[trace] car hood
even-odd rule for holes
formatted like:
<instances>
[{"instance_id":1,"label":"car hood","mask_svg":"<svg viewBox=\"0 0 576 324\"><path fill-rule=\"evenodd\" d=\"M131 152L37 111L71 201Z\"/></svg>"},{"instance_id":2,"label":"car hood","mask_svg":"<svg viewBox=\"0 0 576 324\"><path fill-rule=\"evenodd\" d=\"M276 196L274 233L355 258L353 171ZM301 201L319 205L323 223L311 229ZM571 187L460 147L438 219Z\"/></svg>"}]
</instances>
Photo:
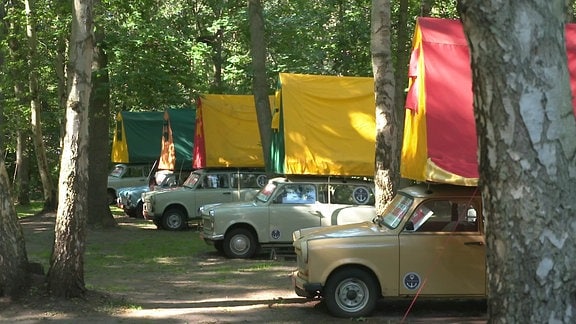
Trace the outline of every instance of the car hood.
<instances>
[{"instance_id":1,"label":"car hood","mask_svg":"<svg viewBox=\"0 0 576 324\"><path fill-rule=\"evenodd\" d=\"M140 191L138 192L146 191L149 189L147 185L143 186L141 186L127 187L119 189L118 192L129 192Z\"/></svg>"},{"instance_id":2,"label":"car hood","mask_svg":"<svg viewBox=\"0 0 576 324\"><path fill-rule=\"evenodd\" d=\"M377 235L383 235L392 231L384 226L380 226L372 222L368 221L366 222L351 224L323 227L314 227L301 229L295 232L295 239L305 239L309 240L323 238L340 238L355 237Z\"/></svg>"},{"instance_id":3,"label":"car hood","mask_svg":"<svg viewBox=\"0 0 576 324\"><path fill-rule=\"evenodd\" d=\"M256 205L256 204L253 200L251 201L232 202L222 203L218 203L208 204L203 206L203 210L213 210L218 211L216 210L231 209L244 208L257 206Z\"/></svg>"}]
</instances>

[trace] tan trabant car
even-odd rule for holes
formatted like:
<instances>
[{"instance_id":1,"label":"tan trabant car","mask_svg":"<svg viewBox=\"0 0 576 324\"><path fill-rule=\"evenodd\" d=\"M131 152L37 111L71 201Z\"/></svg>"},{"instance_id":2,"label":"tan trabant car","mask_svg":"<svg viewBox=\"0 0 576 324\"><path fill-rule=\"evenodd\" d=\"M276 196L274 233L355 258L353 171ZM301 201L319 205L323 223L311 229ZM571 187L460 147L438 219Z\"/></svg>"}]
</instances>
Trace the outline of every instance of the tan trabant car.
<instances>
[{"instance_id":1,"label":"tan trabant car","mask_svg":"<svg viewBox=\"0 0 576 324\"><path fill-rule=\"evenodd\" d=\"M252 169L239 169L227 168L225 169L199 169L192 172L181 186L145 192L141 196L143 203L143 215L145 219L152 220L159 229L176 230L185 229L189 221L200 220L199 207L206 204L222 202L244 201L252 198L268 182L264 171Z\"/></svg>"},{"instance_id":2,"label":"tan trabant car","mask_svg":"<svg viewBox=\"0 0 576 324\"><path fill-rule=\"evenodd\" d=\"M240 203L212 204L201 207L203 226L202 238L209 244L214 245L216 249L231 258L251 258L262 248L292 248L292 233L297 229L315 226L327 226L363 222L375 218L373 182L356 179L344 179L320 177L310 178L273 178L251 201Z\"/></svg>"},{"instance_id":3,"label":"tan trabant car","mask_svg":"<svg viewBox=\"0 0 576 324\"><path fill-rule=\"evenodd\" d=\"M472 297L485 297L487 292L485 240L480 193L473 187L463 187L444 185L417 185L400 190L381 216L373 222L325 228L311 228L295 231L293 244L297 257L297 269L293 274L294 290L300 296L310 298L321 297L332 315L339 317L362 317L370 314L379 298L407 296L467 298Z\"/></svg>"}]
</instances>

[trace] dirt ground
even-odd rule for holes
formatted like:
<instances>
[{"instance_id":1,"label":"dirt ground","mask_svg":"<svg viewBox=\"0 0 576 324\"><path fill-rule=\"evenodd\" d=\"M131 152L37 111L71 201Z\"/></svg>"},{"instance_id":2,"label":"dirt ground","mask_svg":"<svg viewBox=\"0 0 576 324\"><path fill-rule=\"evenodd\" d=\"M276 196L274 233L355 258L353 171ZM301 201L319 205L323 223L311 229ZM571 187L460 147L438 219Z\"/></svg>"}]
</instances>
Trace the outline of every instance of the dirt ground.
<instances>
[{"instance_id":1,"label":"dirt ground","mask_svg":"<svg viewBox=\"0 0 576 324\"><path fill-rule=\"evenodd\" d=\"M55 322L62 323L150 323L160 321L164 323L345 323L354 322L387 323L487 323L485 302L454 300L447 301L407 300L381 300L372 317L357 319L337 319L328 314L320 300L309 301L296 295L291 287L291 273L295 267L295 260L292 255L273 257L269 253L263 253L261 257L249 260L232 260L224 258L208 247L188 260L185 269L169 273L155 272L124 273L118 270L112 273L85 273L85 280L89 291L84 299L58 300L46 296L38 290L34 290L25 298L17 302L0 299L0 322L35 323ZM121 244L157 232L152 226L148 229L136 228L123 230L138 220L126 217L117 217L121 230L93 231L88 232L89 240L105 240ZM39 215L22 221L28 247L35 248L37 235L53 235L54 215ZM198 231L193 228L184 232L171 234L180 235L185 239L200 239ZM91 289L91 287L105 287L106 292Z\"/></svg>"}]
</instances>

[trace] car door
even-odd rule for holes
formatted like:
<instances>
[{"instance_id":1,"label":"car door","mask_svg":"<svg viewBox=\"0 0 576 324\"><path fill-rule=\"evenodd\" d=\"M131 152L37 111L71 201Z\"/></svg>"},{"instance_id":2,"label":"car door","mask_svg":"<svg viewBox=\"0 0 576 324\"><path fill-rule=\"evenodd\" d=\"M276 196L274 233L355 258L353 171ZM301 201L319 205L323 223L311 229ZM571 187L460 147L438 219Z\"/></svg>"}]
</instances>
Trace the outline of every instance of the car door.
<instances>
[{"instance_id":1,"label":"car door","mask_svg":"<svg viewBox=\"0 0 576 324\"><path fill-rule=\"evenodd\" d=\"M234 201L233 191L230 187L230 178L229 173L207 173L209 174L204 174L195 188L194 193L194 197L196 204L196 210L203 205L214 203L224 203Z\"/></svg>"},{"instance_id":2,"label":"car door","mask_svg":"<svg viewBox=\"0 0 576 324\"><path fill-rule=\"evenodd\" d=\"M482 231L480 202L476 200L473 204L468 200L435 200L425 202L418 206L411 217L411 224L412 228L403 230L399 236L400 251L399 294L404 295L418 294L425 295L482 296L486 295L486 259L485 238ZM476 216L471 218L472 213Z\"/></svg>"},{"instance_id":3,"label":"car door","mask_svg":"<svg viewBox=\"0 0 576 324\"><path fill-rule=\"evenodd\" d=\"M273 200L269 205L269 218L270 216L268 242L292 242L292 233L297 230L303 228L320 226L322 215L318 208L316 201L316 193L317 189L315 185L311 183L284 183L278 188Z\"/></svg>"}]
</instances>

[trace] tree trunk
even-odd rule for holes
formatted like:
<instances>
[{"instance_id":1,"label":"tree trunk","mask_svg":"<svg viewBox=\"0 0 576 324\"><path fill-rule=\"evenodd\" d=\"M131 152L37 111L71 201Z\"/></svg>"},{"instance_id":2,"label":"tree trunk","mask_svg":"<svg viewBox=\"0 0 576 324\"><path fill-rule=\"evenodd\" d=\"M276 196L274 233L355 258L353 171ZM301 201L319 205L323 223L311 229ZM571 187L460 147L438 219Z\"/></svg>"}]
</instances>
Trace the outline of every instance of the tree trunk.
<instances>
[{"instance_id":1,"label":"tree trunk","mask_svg":"<svg viewBox=\"0 0 576 324\"><path fill-rule=\"evenodd\" d=\"M109 170L110 153L111 151L108 134L109 130L109 117L110 113L109 102L109 79L107 71L107 58L104 46L104 31L103 26L99 26L96 31L95 37L96 44L92 66L93 70L92 81L93 79L92 92L90 97L89 120L89 133L94 135L89 137L89 145L88 158L91 166L89 170L88 199L88 206L87 225L91 228L107 228L116 226L116 222L112 214L108 203L107 186L107 177ZM99 0L94 0L94 7L100 6Z\"/></svg>"},{"instance_id":2,"label":"tree trunk","mask_svg":"<svg viewBox=\"0 0 576 324\"><path fill-rule=\"evenodd\" d=\"M14 207L9 178L4 162L3 145L0 148L0 296L6 296L12 298L20 297L27 289L30 281L27 269L28 261L23 233ZM0 10L0 20L4 20L5 14L3 6ZM3 119L0 119L0 133L4 133L4 126ZM0 68L3 64L4 58L2 52L0 52ZM0 105L0 116L3 116L3 109Z\"/></svg>"},{"instance_id":3,"label":"tree trunk","mask_svg":"<svg viewBox=\"0 0 576 324\"><path fill-rule=\"evenodd\" d=\"M37 43L36 34L36 28L34 6L33 0L25 0L25 6L27 21L27 33L29 49L28 61L30 70L29 79L30 102L31 108L31 115L32 139L35 149L38 167L39 172L43 188L44 200L44 211L53 211L56 207L56 191L50 174L48 162L46 155L46 151L43 140L41 121L41 107L38 89L38 75L36 43Z\"/></svg>"},{"instance_id":4,"label":"tree trunk","mask_svg":"<svg viewBox=\"0 0 576 324\"><path fill-rule=\"evenodd\" d=\"M529 0L512 2L459 0L459 8L471 51L475 116L479 147L480 184L485 204L487 253L489 292L488 310L491 323L576 323L575 295L576 289L576 243L574 216L576 212L576 143L576 125L571 100L564 31L565 0Z\"/></svg>"},{"instance_id":5,"label":"tree trunk","mask_svg":"<svg viewBox=\"0 0 576 324\"><path fill-rule=\"evenodd\" d=\"M265 165L267 170L271 170L270 157L271 135L271 119L272 119L269 101L268 86L267 82L265 65L266 55L266 47L264 33L264 20L262 6L260 0L249 0L248 5L250 28L250 35L253 75L254 75L253 84L253 90L255 101L257 117L260 133L260 138L262 146Z\"/></svg>"},{"instance_id":6,"label":"tree trunk","mask_svg":"<svg viewBox=\"0 0 576 324\"><path fill-rule=\"evenodd\" d=\"M22 296L29 286L29 274L27 270L28 263L23 233L13 204L12 194L10 191L10 181L5 166L3 156L0 155L0 296L6 296L16 298Z\"/></svg>"},{"instance_id":7,"label":"tree trunk","mask_svg":"<svg viewBox=\"0 0 576 324\"><path fill-rule=\"evenodd\" d=\"M58 297L82 297L86 290L84 279L84 257L86 237L87 202L88 182L88 169L89 165L88 154L88 115L91 86L91 68L94 46L92 4L92 0L74 0L71 40L70 69L69 76L71 85L67 103L66 116L66 129L61 162L59 199L55 230L55 238L48 276L48 287L51 294Z\"/></svg>"},{"instance_id":8,"label":"tree trunk","mask_svg":"<svg viewBox=\"0 0 576 324\"><path fill-rule=\"evenodd\" d=\"M28 132L24 130L18 130L17 133L16 161L15 180L15 184L18 203L20 205L29 205L30 203L29 191L30 161L28 146Z\"/></svg>"},{"instance_id":9,"label":"tree trunk","mask_svg":"<svg viewBox=\"0 0 576 324\"><path fill-rule=\"evenodd\" d=\"M411 44L411 40L410 36L412 31L407 28L408 24L408 19L409 11L408 0L400 0L397 15L397 20L396 25L401 27L396 30L396 42L397 46L395 55L394 72L395 78L394 109L396 113L396 118L394 121L397 125L397 139L399 142L399 146L401 150L403 135L403 124L405 116L405 98L406 100L405 90L408 86L408 68L410 56Z\"/></svg>"},{"instance_id":10,"label":"tree trunk","mask_svg":"<svg viewBox=\"0 0 576 324\"><path fill-rule=\"evenodd\" d=\"M376 205L377 213L380 214L386 204L392 199L399 181L399 164L400 142L398 137L399 125L397 118L397 111L394 100L395 90L394 72L391 53L390 20L390 0L372 0L371 27L371 43L372 65L373 69L376 107L375 117L376 121L376 142L375 171Z\"/></svg>"}]
</instances>

